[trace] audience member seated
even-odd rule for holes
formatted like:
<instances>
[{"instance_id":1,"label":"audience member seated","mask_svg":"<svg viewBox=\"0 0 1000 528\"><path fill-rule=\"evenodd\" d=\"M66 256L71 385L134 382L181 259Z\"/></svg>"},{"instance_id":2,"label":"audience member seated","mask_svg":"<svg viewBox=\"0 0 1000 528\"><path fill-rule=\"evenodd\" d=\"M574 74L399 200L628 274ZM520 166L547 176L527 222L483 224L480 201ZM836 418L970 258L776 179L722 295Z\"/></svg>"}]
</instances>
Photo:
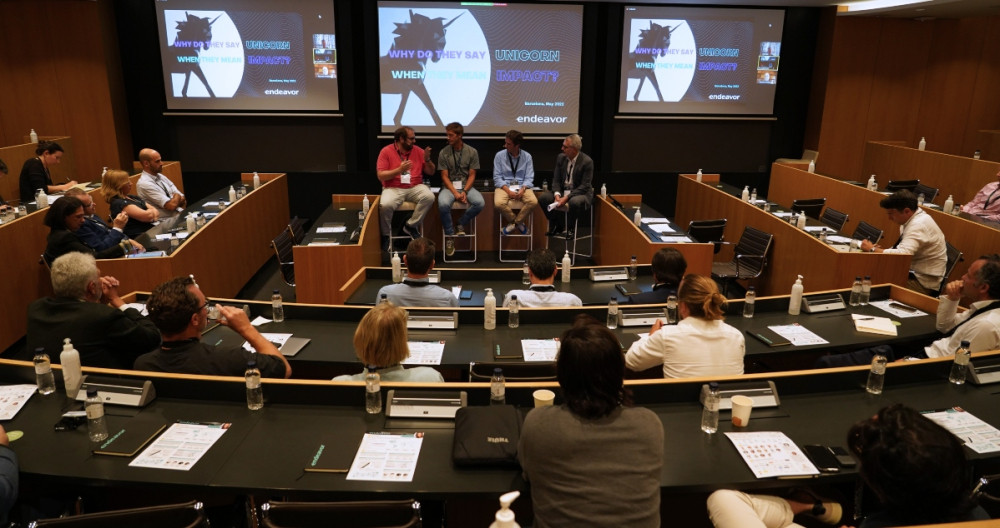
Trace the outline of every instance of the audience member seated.
<instances>
[{"instance_id":1,"label":"audience member seated","mask_svg":"<svg viewBox=\"0 0 1000 528\"><path fill-rule=\"evenodd\" d=\"M966 213L978 216L987 220L996 222L1000 222L1000 186L1000 170L997 174L998 181L990 182L980 189L972 200L962 206L961 210Z\"/></svg>"},{"instance_id":2,"label":"audience member seated","mask_svg":"<svg viewBox=\"0 0 1000 528\"><path fill-rule=\"evenodd\" d=\"M674 248L664 247L653 255L651 265L654 282L652 291L639 293L630 296L627 302L631 304L652 304L665 303L670 295L677 295L677 289L685 273L687 264L683 254Z\"/></svg>"},{"instance_id":3,"label":"audience member seated","mask_svg":"<svg viewBox=\"0 0 1000 528\"><path fill-rule=\"evenodd\" d=\"M390 302L386 302L375 306L365 314L356 329L353 340L356 355L366 367L375 367L382 381L423 382L444 382L443 375L429 367L404 368L400 363L409 356L406 321L406 311ZM366 370L356 375L343 375L335 377L333 381L361 381L365 380Z\"/></svg>"},{"instance_id":4,"label":"audience member seated","mask_svg":"<svg viewBox=\"0 0 1000 528\"><path fill-rule=\"evenodd\" d=\"M127 216L128 220L124 228L124 233L130 237L135 237L150 229L159 218L158 210L150 206L140 197L129 193L133 188L127 172L120 170L108 170L103 177L101 192L105 199L110 205L111 214L114 219L124 212Z\"/></svg>"},{"instance_id":5,"label":"audience member seated","mask_svg":"<svg viewBox=\"0 0 1000 528\"><path fill-rule=\"evenodd\" d=\"M168 218L180 214L187 205L186 198L172 182L160 172L163 166L160 154L153 149L145 148L139 152L139 160L144 170L136 184L138 196L156 210L159 217Z\"/></svg>"},{"instance_id":6,"label":"audience member seated","mask_svg":"<svg viewBox=\"0 0 1000 528\"><path fill-rule=\"evenodd\" d=\"M257 353L250 352L239 345L217 347L202 342L201 337L208 324L208 301L198 286L191 277L176 277L156 287L147 302L149 317L159 329L163 339L160 348L139 357L135 362L134 369L163 372L228 376L242 376L246 371L248 360L254 359L263 377L278 378L287 378L291 376L292 369L280 351L251 325L247 315L240 307L216 305L221 315L219 323L230 328L247 341Z\"/></svg>"},{"instance_id":7,"label":"audience member seated","mask_svg":"<svg viewBox=\"0 0 1000 528\"><path fill-rule=\"evenodd\" d=\"M549 225L548 236L561 235L567 238L573 238L573 229L577 219L584 214L593 204L593 188L592 183L594 168L593 160L586 154L581 152L583 139L575 133L565 137L561 148L563 152L557 156L554 169L552 191L543 192L538 198L538 203L548 219ZM568 210L564 223L564 212L555 209L568 204Z\"/></svg>"},{"instance_id":8,"label":"audience member seated","mask_svg":"<svg viewBox=\"0 0 1000 528\"><path fill-rule=\"evenodd\" d=\"M961 279L948 283L939 301L936 319L936 328L945 335L926 346L898 346L881 345L848 353L827 355L817 359L818 368L869 364L875 353L884 355L891 360L902 359L906 357L918 359L954 356L962 341L969 341L971 353L1000 349L1000 255L994 254L981 256L971 264ZM969 302L969 310L959 312L959 301L964 298Z\"/></svg>"},{"instance_id":9,"label":"audience member seated","mask_svg":"<svg viewBox=\"0 0 1000 528\"><path fill-rule=\"evenodd\" d=\"M0 425L0 526L7 526L8 513L18 499L19 489L19 467L17 454L9 446L9 438L4 428Z\"/></svg>"},{"instance_id":10,"label":"audience member seated","mask_svg":"<svg viewBox=\"0 0 1000 528\"><path fill-rule=\"evenodd\" d=\"M83 242L95 250L102 250L126 242L136 251L142 252L145 248L135 240L130 240L123 230L129 219L124 211L115 217L113 221L113 226L108 226L96 213L93 197L88 192L75 187L65 191L64 196L73 196L80 200L84 208L85 218L83 223L76 233L77 237Z\"/></svg>"},{"instance_id":11,"label":"audience member seated","mask_svg":"<svg viewBox=\"0 0 1000 528\"><path fill-rule=\"evenodd\" d=\"M623 381L625 368L620 344L615 334L590 317L581 316L561 335L561 347L557 359L557 378L565 400L562 405L538 407L530 411L525 418L518 446L518 455L525 479L530 482L535 528L591 526L660 527L660 482L663 463L664 435L663 425L656 414L644 407L632 407L631 396Z\"/></svg>"},{"instance_id":12,"label":"audience member seated","mask_svg":"<svg viewBox=\"0 0 1000 528\"><path fill-rule=\"evenodd\" d=\"M76 197L62 197L51 205L45 215L44 224L50 228L44 258L50 263L60 256L72 251L93 254L99 259L121 257L128 252L125 242L97 251L83 243L76 233L81 227L85 220L85 214L82 202ZM130 249L132 244L127 244Z\"/></svg>"},{"instance_id":13,"label":"audience member seated","mask_svg":"<svg viewBox=\"0 0 1000 528\"><path fill-rule=\"evenodd\" d=\"M51 280L54 296L37 299L29 305L27 313L27 352L32 353L37 348L44 348L54 362L58 362L64 338L69 338L79 354L82 366L130 369L138 356L154 349L160 344L160 334L154 324L137 310L126 305L119 295L119 282L113 277L101 277L94 257L89 254L71 252L57 258L51 265Z\"/></svg>"},{"instance_id":14,"label":"audience member seated","mask_svg":"<svg viewBox=\"0 0 1000 528\"><path fill-rule=\"evenodd\" d=\"M947 260L947 249L944 235L931 216L918 206L916 196L910 191L902 190L893 193L880 201L880 207L886 210L889 220L900 225L900 238L892 248L883 249L867 240L862 240L862 250L880 253L912 255L910 277L906 287L936 297L945 272Z\"/></svg>"},{"instance_id":15,"label":"audience member seated","mask_svg":"<svg viewBox=\"0 0 1000 528\"><path fill-rule=\"evenodd\" d=\"M725 297L720 294L714 281L708 277L691 274L684 277L680 284L678 310L681 319L677 325L665 325L658 319L652 326L648 335L633 343L625 357L626 364L632 371L640 371L659 365L663 367L664 377L671 378L738 375L743 374L743 360L745 352L745 341L741 332L723 321Z\"/></svg>"},{"instance_id":16,"label":"audience member seated","mask_svg":"<svg viewBox=\"0 0 1000 528\"><path fill-rule=\"evenodd\" d=\"M521 307L530 307L582 306L582 301L573 293L556 291L554 284L557 268L555 254L550 250L546 248L531 251L528 256L527 261L529 268L530 285L528 290L510 290L504 297L503 306L508 307L512 296L516 296Z\"/></svg>"},{"instance_id":17,"label":"audience member seated","mask_svg":"<svg viewBox=\"0 0 1000 528\"><path fill-rule=\"evenodd\" d=\"M4 161L0 158L0 177L6 177L8 174L8 167ZM8 207L8 203L4 199L2 195L0 195L0 212L4 211Z\"/></svg>"},{"instance_id":18,"label":"audience member seated","mask_svg":"<svg viewBox=\"0 0 1000 528\"><path fill-rule=\"evenodd\" d=\"M40 189L44 189L47 195L64 191L76 185L76 181L69 181L63 184L54 185L51 178L50 169L54 164L59 164L64 151L58 143L44 140L39 142L35 152L36 157L26 161L22 167L19 180L21 204L25 204L34 201L36 192Z\"/></svg>"},{"instance_id":19,"label":"audience member seated","mask_svg":"<svg viewBox=\"0 0 1000 528\"><path fill-rule=\"evenodd\" d=\"M386 295L389 301L398 306L439 307L455 307L459 306L458 300L452 292L439 286L430 284L428 275L434 264L435 246L432 240L425 238L419 238L410 241L403 259L407 274L402 283L389 285L380 289L376 297L376 303L380 302L382 295Z\"/></svg>"},{"instance_id":20,"label":"audience member seated","mask_svg":"<svg viewBox=\"0 0 1000 528\"><path fill-rule=\"evenodd\" d=\"M921 525L990 519L987 513L971 499L973 476L961 442L952 433L915 410L898 403L879 411L875 416L857 423L849 430L847 437L848 448L857 460L862 479L882 503L876 508L863 507L863 511L874 510L859 523L859 528ZM733 490L718 490L708 498L708 513L716 528L737 528L756 527L779 528L793 526L793 516L799 513L812 513L826 524L837 524L842 511L837 503L806 504L771 496L752 495Z\"/></svg>"}]
</instances>

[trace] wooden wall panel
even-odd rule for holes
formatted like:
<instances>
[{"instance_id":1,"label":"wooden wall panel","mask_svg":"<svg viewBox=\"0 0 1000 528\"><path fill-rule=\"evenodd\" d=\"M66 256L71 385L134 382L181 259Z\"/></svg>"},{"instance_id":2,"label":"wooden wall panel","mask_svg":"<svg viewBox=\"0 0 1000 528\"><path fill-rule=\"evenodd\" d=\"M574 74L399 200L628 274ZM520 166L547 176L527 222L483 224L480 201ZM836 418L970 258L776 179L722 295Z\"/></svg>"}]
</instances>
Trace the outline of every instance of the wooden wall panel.
<instances>
[{"instance_id":1,"label":"wooden wall panel","mask_svg":"<svg viewBox=\"0 0 1000 528\"><path fill-rule=\"evenodd\" d=\"M12 345L26 333L26 313L28 305L37 298L51 294L51 284L47 268L38 261L46 246L46 239L49 229L42 224L46 211L42 210L0 226L0 246L4 255L3 278L0 282L0 299L4 299L4 314L0 319L0 351L4 350Z\"/></svg>"},{"instance_id":2,"label":"wooden wall panel","mask_svg":"<svg viewBox=\"0 0 1000 528\"><path fill-rule=\"evenodd\" d=\"M915 146L920 137L911 138L917 124L921 101L922 88L926 81L924 65L930 44L931 25L908 19L887 18L883 21L879 44L875 52L877 57L873 73L871 94L864 131L866 137L879 138L901 138L912 139Z\"/></svg>"},{"instance_id":3,"label":"wooden wall panel","mask_svg":"<svg viewBox=\"0 0 1000 528\"><path fill-rule=\"evenodd\" d=\"M880 187L884 187L889 180L900 179L918 179L924 184L941 189L935 203L942 205L949 194L952 194L956 203L965 203L973 198L982 186L996 180L1000 167L1000 163L927 150L923 151L908 147L874 141L867 144L864 159L864 174L876 173Z\"/></svg>"}]
</instances>

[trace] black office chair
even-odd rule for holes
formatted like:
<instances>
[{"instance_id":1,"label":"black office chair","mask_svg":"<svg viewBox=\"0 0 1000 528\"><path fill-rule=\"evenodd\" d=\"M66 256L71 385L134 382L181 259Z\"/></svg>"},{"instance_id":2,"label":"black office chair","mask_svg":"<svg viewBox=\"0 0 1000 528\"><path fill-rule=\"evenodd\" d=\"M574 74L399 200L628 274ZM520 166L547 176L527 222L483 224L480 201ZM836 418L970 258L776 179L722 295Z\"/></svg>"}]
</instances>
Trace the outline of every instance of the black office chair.
<instances>
[{"instance_id":1,"label":"black office chair","mask_svg":"<svg viewBox=\"0 0 1000 528\"><path fill-rule=\"evenodd\" d=\"M729 262L714 262L712 269L712 278L723 282L723 294L727 293L729 282L734 280L751 279L759 277L762 273L767 263L767 255L773 242L773 234L767 233L747 225L735 247L733 260Z\"/></svg>"},{"instance_id":2,"label":"black office chair","mask_svg":"<svg viewBox=\"0 0 1000 528\"><path fill-rule=\"evenodd\" d=\"M937 188L930 187L926 185L918 183L913 189L912 192L918 196L923 193L925 203L932 203L935 199L939 192L939 189Z\"/></svg>"},{"instance_id":3,"label":"black office chair","mask_svg":"<svg viewBox=\"0 0 1000 528\"><path fill-rule=\"evenodd\" d=\"M557 381L555 362L474 362L469 363L469 382L476 382L490 381L495 368L501 368L506 381L528 382Z\"/></svg>"},{"instance_id":4,"label":"black office chair","mask_svg":"<svg viewBox=\"0 0 1000 528\"><path fill-rule=\"evenodd\" d=\"M44 528L48 527L71 528L105 528L111 526L140 526L144 528L200 528L209 526L208 520L201 502L191 501L183 504L164 505L77 515L68 517L36 520L28 524L29 528Z\"/></svg>"},{"instance_id":5,"label":"black office chair","mask_svg":"<svg viewBox=\"0 0 1000 528\"><path fill-rule=\"evenodd\" d=\"M801 212L814 219L819 219L821 211L825 204L827 198L815 198L813 199L803 199L793 200L791 209L794 211Z\"/></svg>"},{"instance_id":6,"label":"black office chair","mask_svg":"<svg viewBox=\"0 0 1000 528\"><path fill-rule=\"evenodd\" d=\"M964 261L963 253L946 241L947 255L946 269L938 292L943 292L944 287L947 283L951 274L958 263Z\"/></svg>"},{"instance_id":7,"label":"black office chair","mask_svg":"<svg viewBox=\"0 0 1000 528\"><path fill-rule=\"evenodd\" d=\"M297 245L301 244L306 233L305 226L308 222L308 219L299 218L298 216L294 216L289 222L288 227L290 233L294 244Z\"/></svg>"},{"instance_id":8,"label":"black office chair","mask_svg":"<svg viewBox=\"0 0 1000 528\"><path fill-rule=\"evenodd\" d=\"M821 222L838 232L842 230L848 219L848 214L837 210L831 207L827 207L823 212L820 218Z\"/></svg>"},{"instance_id":9,"label":"black office chair","mask_svg":"<svg viewBox=\"0 0 1000 528\"><path fill-rule=\"evenodd\" d=\"M420 503L413 499L403 500L338 502L292 502L270 501L261 506L262 528L300 528L317 526L348 526L360 528L416 528L422 525Z\"/></svg>"},{"instance_id":10,"label":"black office chair","mask_svg":"<svg viewBox=\"0 0 1000 528\"><path fill-rule=\"evenodd\" d=\"M860 221L851 237L851 238L860 240L865 239L869 240L873 244L877 244L883 235L883 231L864 221Z\"/></svg>"},{"instance_id":11,"label":"black office chair","mask_svg":"<svg viewBox=\"0 0 1000 528\"><path fill-rule=\"evenodd\" d=\"M275 252L279 267L279 271L285 283L290 286L295 287L294 263L293 248L294 245L292 240L291 229L284 229L272 240L271 245Z\"/></svg>"},{"instance_id":12,"label":"black office chair","mask_svg":"<svg viewBox=\"0 0 1000 528\"><path fill-rule=\"evenodd\" d=\"M919 184L919 179L912 180L890 180L886 187L886 191L893 192L901 190L908 190L913 191L915 187Z\"/></svg>"},{"instance_id":13,"label":"black office chair","mask_svg":"<svg viewBox=\"0 0 1000 528\"><path fill-rule=\"evenodd\" d=\"M723 218L722 219L700 220L694 220L690 221L687 231L687 235L696 242L714 244L714 253L718 253L724 240L724 231L727 223L727 219Z\"/></svg>"}]
</instances>

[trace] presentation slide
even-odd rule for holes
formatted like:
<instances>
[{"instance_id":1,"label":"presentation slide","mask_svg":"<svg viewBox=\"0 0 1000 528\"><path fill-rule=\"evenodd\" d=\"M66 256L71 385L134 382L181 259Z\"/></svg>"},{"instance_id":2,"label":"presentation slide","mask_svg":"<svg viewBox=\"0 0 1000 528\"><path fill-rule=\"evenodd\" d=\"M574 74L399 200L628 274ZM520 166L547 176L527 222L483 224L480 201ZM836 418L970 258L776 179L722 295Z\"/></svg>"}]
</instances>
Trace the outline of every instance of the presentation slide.
<instances>
[{"instance_id":1,"label":"presentation slide","mask_svg":"<svg viewBox=\"0 0 1000 528\"><path fill-rule=\"evenodd\" d=\"M624 10L619 105L620 113L732 115L772 115L780 59L784 11L771 9L742 9L654 6L626 6Z\"/></svg>"},{"instance_id":2,"label":"presentation slide","mask_svg":"<svg viewBox=\"0 0 1000 528\"><path fill-rule=\"evenodd\" d=\"M480 2L466 3L387 2L378 2L381 108L381 131L390 132L403 124L421 132L442 132L445 124L456 121L464 125L466 134L502 133L514 128L528 134L566 134L578 132L578 124L582 30L582 5L536 5Z\"/></svg>"},{"instance_id":3,"label":"presentation slide","mask_svg":"<svg viewBox=\"0 0 1000 528\"><path fill-rule=\"evenodd\" d=\"M167 108L173 110L311 111L339 111L335 31L333 2L326 0L287 0L280 2L260 0L157 0L156 4Z\"/></svg>"}]
</instances>

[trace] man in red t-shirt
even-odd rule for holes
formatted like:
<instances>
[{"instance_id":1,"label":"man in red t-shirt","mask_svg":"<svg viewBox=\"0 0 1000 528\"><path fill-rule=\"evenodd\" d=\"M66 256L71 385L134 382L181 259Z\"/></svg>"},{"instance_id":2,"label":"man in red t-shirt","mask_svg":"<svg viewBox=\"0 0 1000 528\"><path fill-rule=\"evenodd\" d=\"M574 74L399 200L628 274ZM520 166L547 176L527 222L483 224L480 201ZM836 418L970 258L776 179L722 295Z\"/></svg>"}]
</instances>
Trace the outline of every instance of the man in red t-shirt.
<instances>
[{"instance_id":1,"label":"man in red t-shirt","mask_svg":"<svg viewBox=\"0 0 1000 528\"><path fill-rule=\"evenodd\" d=\"M391 232L391 221L394 211L406 201L413 202L415 206L414 213L402 228L403 232L415 239L420 238L419 226L435 201L434 195L423 181L424 175L433 175L436 169L431 157L431 148L423 149L415 145L415 134L412 128L400 127L394 131L394 143L383 148L380 152L377 162L377 176L383 187L380 202L380 226L383 240L387 240Z\"/></svg>"}]
</instances>

